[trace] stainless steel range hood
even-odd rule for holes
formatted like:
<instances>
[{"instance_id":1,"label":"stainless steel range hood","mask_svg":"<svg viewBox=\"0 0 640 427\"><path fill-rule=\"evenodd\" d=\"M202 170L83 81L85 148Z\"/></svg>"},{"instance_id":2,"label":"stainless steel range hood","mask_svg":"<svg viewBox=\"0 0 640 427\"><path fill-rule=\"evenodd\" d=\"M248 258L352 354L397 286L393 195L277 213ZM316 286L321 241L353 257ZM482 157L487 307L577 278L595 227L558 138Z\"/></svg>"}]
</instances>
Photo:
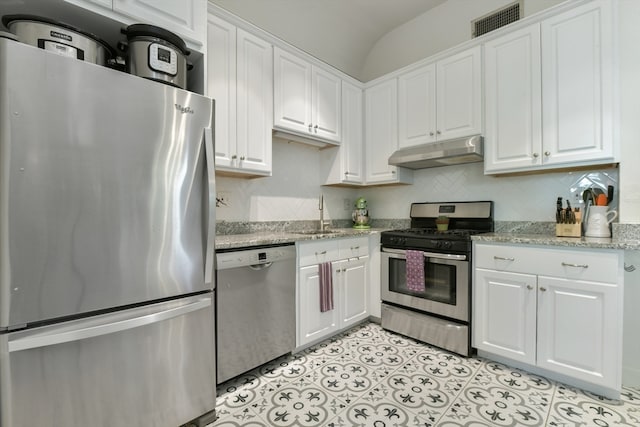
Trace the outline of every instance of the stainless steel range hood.
<instances>
[{"instance_id":1,"label":"stainless steel range hood","mask_svg":"<svg viewBox=\"0 0 640 427\"><path fill-rule=\"evenodd\" d=\"M426 144L400 149L393 153L388 160L388 164L413 169L419 169L461 164L483 161L483 138L479 135L470 137Z\"/></svg>"}]
</instances>

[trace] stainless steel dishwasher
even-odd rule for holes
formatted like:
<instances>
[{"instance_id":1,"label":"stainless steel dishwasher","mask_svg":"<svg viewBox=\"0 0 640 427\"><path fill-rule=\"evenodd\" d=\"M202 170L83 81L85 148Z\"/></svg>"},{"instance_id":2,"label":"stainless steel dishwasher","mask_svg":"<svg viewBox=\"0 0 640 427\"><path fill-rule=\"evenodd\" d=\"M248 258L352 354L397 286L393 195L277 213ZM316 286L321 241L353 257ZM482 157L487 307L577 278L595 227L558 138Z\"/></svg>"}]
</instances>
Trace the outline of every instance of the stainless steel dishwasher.
<instances>
[{"instance_id":1,"label":"stainless steel dishwasher","mask_svg":"<svg viewBox=\"0 0 640 427\"><path fill-rule=\"evenodd\" d=\"M261 365L280 356L291 352L295 346L295 246L291 245L277 246L225 251L221 250L216 253L217 287L216 291L217 303L217 380L218 384Z\"/></svg>"}]
</instances>

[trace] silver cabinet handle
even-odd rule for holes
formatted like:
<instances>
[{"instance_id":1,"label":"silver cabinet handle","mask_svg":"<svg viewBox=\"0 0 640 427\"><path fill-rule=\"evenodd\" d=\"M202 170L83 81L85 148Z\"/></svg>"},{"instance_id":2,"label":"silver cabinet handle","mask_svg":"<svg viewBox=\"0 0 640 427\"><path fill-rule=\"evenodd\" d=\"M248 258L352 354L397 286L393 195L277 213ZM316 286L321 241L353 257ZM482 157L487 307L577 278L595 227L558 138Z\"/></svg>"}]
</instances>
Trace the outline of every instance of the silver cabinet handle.
<instances>
[{"instance_id":1,"label":"silver cabinet handle","mask_svg":"<svg viewBox=\"0 0 640 427\"><path fill-rule=\"evenodd\" d=\"M242 161L246 160L245 159L245 156L241 156L240 159Z\"/></svg>"},{"instance_id":2,"label":"silver cabinet handle","mask_svg":"<svg viewBox=\"0 0 640 427\"><path fill-rule=\"evenodd\" d=\"M344 176L348 176L349 174L349 173L347 170L344 174L346 175Z\"/></svg>"},{"instance_id":3,"label":"silver cabinet handle","mask_svg":"<svg viewBox=\"0 0 640 427\"><path fill-rule=\"evenodd\" d=\"M316 256L321 255L325 255L327 253L326 249L325 251L319 252L315 252L315 254Z\"/></svg>"},{"instance_id":4,"label":"silver cabinet handle","mask_svg":"<svg viewBox=\"0 0 640 427\"><path fill-rule=\"evenodd\" d=\"M237 155L235 154L231 156L231 159L235 159L233 160L237 159Z\"/></svg>"},{"instance_id":5,"label":"silver cabinet handle","mask_svg":"<svg viewBox=\"0 0 640 427\"><path fill-rule=\"evenodd\" d=\"M551 153L549 151L546 151L544 152L545 156L548 156L546 157L550 156Z\"/></svg>"},{"instance_id":6,"label":"silver cabinet handle","mask_svg":"<svg viewBox=\"0 0 640 427\"><path fill-rule=\"evenodd\" d=\"M589 266L585 264L578 264L562 262L561 265L565 267L573 267L586 269Z\"/></svg>"},{"instance_id":7,"label":"silver cabinet handle","mask_svg":"<svg viewBox=\"0 0 640 427\"><path fill-rule=\"evenodd\" d=\"M313 125L310 123L308 126L309 132L313 131L312 130Z\"/></svg>"},{"instance_id":8,"label":"silver cabinet handle","mask_svg":"<svg viewBox=\"0 0 640 427\"><path fill-rule=\"evenodd\" d=\"M494 256L494 260L499 260L510 261L514 261L515 259L516 258L508 257Z\"/></svg>"},{"instance_id":9,"label":"silver cabinet handle","mask_svg":"<svg viewBox=\"0 0 640 427\"><path fill-rule=\"evenodd\" d=\"M438 130L436 131L437 135L440 135L441 133L442 132Z\"/></svg>"},{"instance_id":10,"label":"silver cabinet handle","mask_svg":"<svg viewBox=\"0 0 640 427\"><path fill-rule=\"evenodd\" d=\"M540 287L540 289L539 287L540 291L545 292L547 289L544 287Z\"/></svg>"},{"instance_id":11,"label":"silver cabinet handle","mask_svg":"<svg viewBox=\"0 0 640 427\"><path fill-rule=\"evenodd\" d=\"M529 290L533 290L533 286L529 285L527 285L527 289Z\"/></svg>"},{"instance_id":12,"label":"silver cabinet handle","mask_svg":"<svg viewBox=\"0 0 640 427\"><path fill-rule=\"evenodd\" d=\"M533 153L532 155L534 158L538 158L539 156L540 155L536 152L537 153Z\"/></svg>"},{"instance_id":13,"label":"silver cabinet handle","mask_svg":"<svg viewBox=\"0 0 640 427\"><path fill-rule=\"evenodd\" d=\"M318 130L318 125L315 125L314 128L316 134Z\"/></svg>"},{"instance_id":14,"label":"silver cabinet handle","mask_svg":"<svg viewBox=\"0 0 640 427\"><path fill-rule=\"evenodd\" d=\"M434 136L434 132L432 130L429 134L430 136Z\"/></svg>"},{"instance_id":15,"label":"silver cabinet handle","mask_svg":"<svg viewBox=\"0 0 640 427\"><path fill-rule=\"evenodd\" d=\"M357 250L361 247L358 246L354 246L356 247L350 247L350 250L354 251L352 250Z\"/></svg>"}]
</instances>

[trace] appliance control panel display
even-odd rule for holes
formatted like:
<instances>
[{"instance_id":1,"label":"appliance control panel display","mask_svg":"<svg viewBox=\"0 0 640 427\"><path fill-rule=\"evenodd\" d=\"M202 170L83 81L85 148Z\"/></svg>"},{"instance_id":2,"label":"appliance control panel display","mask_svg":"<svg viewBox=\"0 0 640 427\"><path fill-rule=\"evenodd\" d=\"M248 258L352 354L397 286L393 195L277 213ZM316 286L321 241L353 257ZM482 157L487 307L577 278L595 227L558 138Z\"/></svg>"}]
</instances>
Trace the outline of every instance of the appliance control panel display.
<instances>
[{"instance_id":1,"label":"appliance control panel display","mask_svg":"<svg viewBox=\"0 0 640 427\"><path fill-rule=\"evenodd\" d=\"M156 43L151 43L149 46L149 65L152 70L175 76L177 74L178 66L178 57L177 53L173 48Z\"/></svg>"}]
</instances>

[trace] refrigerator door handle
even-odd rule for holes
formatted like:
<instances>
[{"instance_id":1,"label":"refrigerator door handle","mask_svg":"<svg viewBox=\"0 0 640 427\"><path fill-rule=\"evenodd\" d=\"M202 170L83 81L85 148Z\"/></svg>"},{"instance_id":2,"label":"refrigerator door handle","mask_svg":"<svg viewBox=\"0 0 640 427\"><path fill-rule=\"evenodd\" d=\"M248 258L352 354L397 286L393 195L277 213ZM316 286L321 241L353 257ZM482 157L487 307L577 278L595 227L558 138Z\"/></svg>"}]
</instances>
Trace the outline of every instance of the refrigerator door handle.
<instances>
[{"instance_id":1,"label":"refrigerator door handle","mask_svg":"<svg viewBox=\"0 0 640 427\"><path fill-rule=\"evenodd\" d=\"M208 212L207 225L208 223L205 258L205 271L204 273L205 285L212 289L216 287L213 281L215 246L215 211L216 201L215 178L215 154L214 150L212 128L204 128L204 134L205 154L208 185Z\"/></svg>"},{"instance_id":2,"label":"refrigerator door handle","mask_svg":"<svg viewBox=\"0 0 640 427\"><path fill-rule=\"evenodd\" d=\"M107 315L103 323L91 326L74 328L64 324L42 332L29 335L12 340L10 339L8 343L8 352L14 352L43 347L75 341L106 335L139 327L155 323L173 318L211 306L212 302L211 297L209 296L205 298L200 298L196 301L189 304L136 317L114 321L112 316Z\"/></svg>"}]
</instances>

